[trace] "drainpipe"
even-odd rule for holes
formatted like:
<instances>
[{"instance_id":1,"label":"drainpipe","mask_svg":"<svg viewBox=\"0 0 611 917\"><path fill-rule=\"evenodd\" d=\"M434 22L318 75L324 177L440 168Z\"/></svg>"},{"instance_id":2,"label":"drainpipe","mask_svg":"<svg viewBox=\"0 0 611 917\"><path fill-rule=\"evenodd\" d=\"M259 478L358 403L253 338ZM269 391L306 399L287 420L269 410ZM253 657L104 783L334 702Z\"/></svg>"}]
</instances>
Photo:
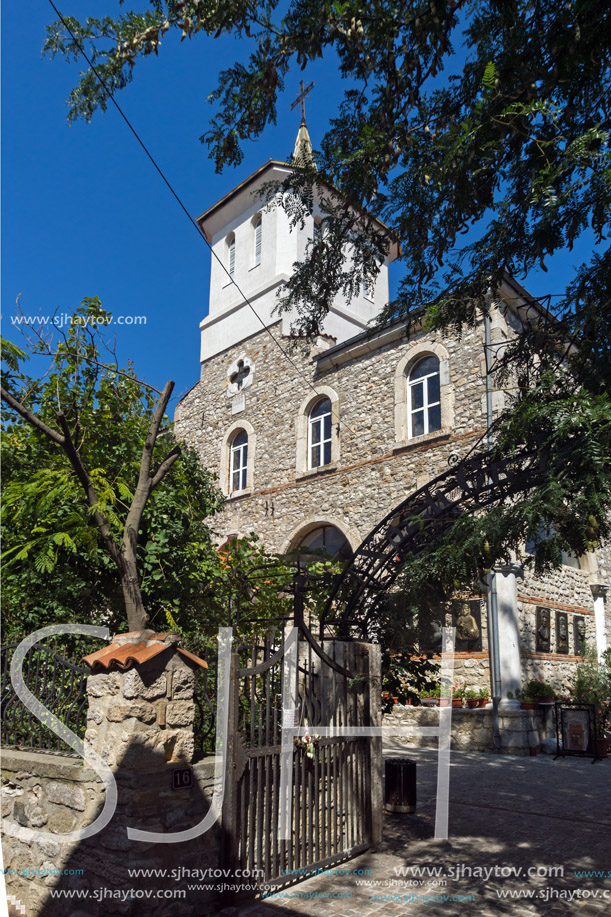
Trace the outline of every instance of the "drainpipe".
<instances>
[{"instance_id":1,"label":"drainpipe","mask_svg":"<svg viewBox=\"0 0 611 917\"><path fill-rule=\"evenodd\" d=\"M501 751L501 737L499 723L499 705L501 698L500 656L499 641L498 616L498 602L496 580L496 573L493 566L488 575L487 606L489 651L491 674L491 679L493 714L493 738L495 751ZM484 314L486 381L487 449L490 454L493 448L493 437L491 428L493 418L492 395L492 382L490 370L491 328L490 303L489 298L486 303ZM487 485L492 486L492 481L489 477Z\"/></svg>"}]
</instances>

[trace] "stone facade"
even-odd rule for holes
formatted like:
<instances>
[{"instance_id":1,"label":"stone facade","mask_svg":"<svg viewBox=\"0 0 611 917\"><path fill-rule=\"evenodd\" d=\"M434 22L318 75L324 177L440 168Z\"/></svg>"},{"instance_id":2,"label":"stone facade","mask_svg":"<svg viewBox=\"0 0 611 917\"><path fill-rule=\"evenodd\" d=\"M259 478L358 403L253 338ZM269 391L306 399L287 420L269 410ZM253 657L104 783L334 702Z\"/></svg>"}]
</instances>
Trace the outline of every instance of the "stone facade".
<instances>
[{"instance_id":1,"label":"stone facade","mask_svg":"<svg viewBox=\"0 0 611 917\"><path fill-rule=\"evenodd\" d=\"M483 324L465 330L461 338L413 329L409 339L401 327L363 334L337 346L325 335L312 344L284 337L279 323L271 330L290 354L290 362L266 330L257 333L203 363L200 380L178 405L175 416L177 434L196 448L204 465L216 472L228 502L216 525L219 540L255 532L270 550L283 552L297 547L309 532L325 524L341 530L353 549L386 514L412 491L442 472L473 446L486 427ZM567 690L579 658L573 644L573 617L584 617L587 643L596 642L592 583L602 583L610 567L604 551L581 559L580 570L568 566L537 580L528 569L517 585L518 595L514 600L523 683L536 675L550 681L559 691ZM409 439L406 421L406 378L411 366L429 353L440 360L442 430ZM320 396L328 397L332 404L331 462L313 471L307 468L306 422L309 410ZM457 683L477 688L491 685L484 611L482 652L456 655ZM230 494L229 466L231 438L242 428L249 436L247 487ZM492 338L498 345L514 336L521 326L510 295L492 309ZM534 637L536 606L548 607L553 622L549 653L536 652ZM556 653L556 610L568 613L569 653ZM230 377L240 360L249 366L248 385L238 392ZM511 395L507 391L493 391L493 407L499 409Z\"/></svg>"}]
</instances>

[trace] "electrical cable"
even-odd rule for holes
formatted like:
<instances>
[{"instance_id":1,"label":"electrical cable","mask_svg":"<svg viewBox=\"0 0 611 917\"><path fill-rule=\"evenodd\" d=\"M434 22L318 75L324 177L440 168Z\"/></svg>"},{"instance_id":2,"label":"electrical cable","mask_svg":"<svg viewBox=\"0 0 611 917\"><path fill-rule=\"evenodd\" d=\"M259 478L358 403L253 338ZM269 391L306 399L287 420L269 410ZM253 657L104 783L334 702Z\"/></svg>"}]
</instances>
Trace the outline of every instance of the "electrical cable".
<instances>
[{"instance_id":1,"label":"electrical cable","mask_svg":"<svg viewBox=\"0 0 611 917\"><path fill-rule=\"evenodd\" d=\"M235 287L244 302L251 310L263 328L300 376L316 395L320 394L312 383L301 370L265 323L219 257L195 220L192 216L157 162L117 101L74 33L65 19L55 5L54 0L48 0L51 6L99 82L107 96L114 106L185 215L191 224L196 230L199 238L203 240L208 247L211 253ZM344 422L342 426L354 435L358 442L359 436Z\"/></svg>"}]
</instances>

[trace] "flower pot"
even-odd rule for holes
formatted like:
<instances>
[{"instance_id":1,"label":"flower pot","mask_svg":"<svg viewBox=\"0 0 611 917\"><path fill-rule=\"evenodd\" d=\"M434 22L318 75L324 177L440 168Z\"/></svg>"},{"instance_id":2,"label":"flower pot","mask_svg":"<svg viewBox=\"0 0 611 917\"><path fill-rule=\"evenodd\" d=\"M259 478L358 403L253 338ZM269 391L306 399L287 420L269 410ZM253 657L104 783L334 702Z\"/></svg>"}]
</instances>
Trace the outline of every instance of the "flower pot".
<instances>
[{"instance_id":1,"label":"flower pot","mask_svg":"<svg viewBox=\"0 0 611 917\"><path fill-rule=\"evenodd\" d=\"M596 741L596 753L597 757L602 758L607 757L608 749L608 742L606 738L597 737L595 741Z\"/></svg>"},{"instance_id":2,"label":"flower pot","mask_svg":"<svg viewBox=\"0 0 611 917\"><path fill-rule=\"evenodd\" d=\"M439 699L432 697L420 697L420 703L424 706L428 706L430 707L439 705Z\"/></svg>"},{"instance_id":3,"label":"flower pot","mask_svg":"<svg viewBox=\"0 0 611 917\"><path fill-rule=\"evenodd\" d=\"M452 701L452 707L455 708L462 708L463 704L462 698L453 698Z\"/></svg>"},{"instance_id":4,"label":"flower pot","mask_svg":"<svg viewBox=\"0 0 611 917\"><path fill-rule=\"evenodd\" d=\"M522 701L520 705L521 709L528 710L534 710L537 708L538 704L537 702L528 702Z\"/></svg>"},{"instance_id":5,"label":"flower pot","mask_svg":"<svg viewBox=\"0 0 611 917\"><path fill-rule=\"evenodd\" d=\"M479 700L478 704L480 708L481 708L485 707L488 703L490 699L486 697Z\"/></svg>"},{"instance_id":6,"label":"flower pot","mask_svg":"<svg viewBox=\"0 0 611 917\"><path fill-rule=\"evenodd\" d=\"M445 707L450 706L450 699L446 697L440 697L439 700L439 706L441 707Z\"/></svg>"},{"instance_id":7,"label":"flower pot","mask_svg":"<svg viewBox=\"0 0 611 917\"><path fill-rule=\"evenodd\" d=\"M467 700L467 707L471 709L477 708L479 705L479 701L476 697L475 699L470 698L468 699Z\"/></svg>"},{"instance_id":8,"label":"flower pot","mask_svg":"<svg viewBox=\"0 0 611 917\"><path fill-rule=\"evenodd\" d=\"M545 697L547 698L542 698L538 700L539 705L543 705L552 704L556 701L554 697Z\"/></svg>"},{"instance_id":9,"label":"flower pot","mask_svg":"<svg viewBox=\"0 0 611 917\"><path fill-rule=\"evenodd\" d=\"M399 703L399 699L398 696L392 696L393 703L396 705L400 704Z\"/></svg>"}]
</instances>

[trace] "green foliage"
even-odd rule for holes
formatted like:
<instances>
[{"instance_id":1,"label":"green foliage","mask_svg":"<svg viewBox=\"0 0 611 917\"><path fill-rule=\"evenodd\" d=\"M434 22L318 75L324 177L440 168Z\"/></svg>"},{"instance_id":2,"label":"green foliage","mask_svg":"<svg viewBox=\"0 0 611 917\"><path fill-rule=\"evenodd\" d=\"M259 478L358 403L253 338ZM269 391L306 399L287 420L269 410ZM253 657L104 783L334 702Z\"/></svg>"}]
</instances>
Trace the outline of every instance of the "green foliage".
<instances>
[{"instance_id":1,"label":"green foliage","mask_svg":"<svg viewBox=\"0 0 611 917\"><path fill-rule=\"evenodd\" d=\"M15 639L45 624L65 622L106 623L113 632L125 629L123 597L116 567L101 540L92 512L97 508L105 514L114 536L119 543L138 476L141 455L156 398L149 388L138 381L133 370L101 364L98 338L90 325L73 323L67 337L57 345L50 372L36 380L18 370L22 352L2 350L9 372L4 381L10 392L46 423L56 429L58 403L75 431L80 455L96 488L98 504L88 509L82 489L64 451L12 411L6 414L2 441L4 578L2 600L5 640ZM164 629L167 609L194 617L210 614L203 596L209 566L217 558L208 522L223 501L212 477L200 464L196 452L182 446L181 459L149 498L140 529L137 559L143 596L153 628ZM157 466L176 444L168 421L154 449L153 462ZM97 299L89 299L76 311L78 316L101 319L106 316ZM39 340L38 349L46 354L48 345Z\"/></svg>"},{"instance_id":2,"label":"green foliage","mask_svg":"<svg viewBox=\"0 0 611 917\"><path fill-rule=\"evenodd\" d=\"M211 98L216 112L203 136L218 170L241 162L243 141L255 139L276 119L278 97L290 68L333 54L349 88L316 157L316 168L302 163L286 181L284 203L292 224L304 223L317 190L325 219L325 235L311 244L285 288L280 308L296 314L298 330L317 331L337 294L353 297L364 278L375 278L390 239L367 214L383 219L401 246L404 275L396 299L389 304L381 320L403 319L435 330L476 322L490 297L495 298L507 273L521 278L591 232L599 246L563 291L550 281L549 297L527 309L527 331L501 351L493 366L498 386L504 381L517 393L495 426L497 455L509 454L522 444L549 450L548 474L502 506L474 510L454 524L441 543L407 566L408 604L447 599L457 587L477 582L497 559L506 559L530 536L539 541L532 563L538 573L560 563L563 548L585 553L609 535L611 428L609 343L611 339L611 253L605 243L611 209L610 92L611 6L588 0L562 4L551 0L445 2L407 7L379 0L364 5L353 0L289 0L289 4L235 0L213 5L192 0L151 0L142 10L114 18L67 20L74 38L61 22L49 27L45 53L76 57L83 41L112 91L122 88L132 77L138 59L160 51L162 38L178 33L182 39L231 33L251 45L248 60L226 67ZM86 72L70 97L70 118L89 118L106 97L92 73ZM453 48L464 47L465 61L457 66ZM351 244L355 256L348 265L341 253ZM537 538L546 528L553 537Z\"/></svg>"},{"instance_id":3,"label":"green foliage","mask_svg":"<svg viewBox=\"0 0 611 917\"><path fill-rule=\"evenodd\" d=\"M544 698L553 698L557 695L554 689L542 679L534 678L527 683L524 688L524 696L528 697L534 701L538 701Z\"/></svg>"},{"instance_id":4,"label":"green foliage","mask_svg":"<svg viewBox=\"0 0 611 917\"><path fill-rule=\"evenodd\" d=\"M598 661L593 647L588 647L588 659L577 666L576 678L571 690L572 697L576 702L592 704L596 707L598 735L604 738L605 730L611 726L611 651L607 650L603 655L602 661Z\"/></svg>"}]
</instances>

